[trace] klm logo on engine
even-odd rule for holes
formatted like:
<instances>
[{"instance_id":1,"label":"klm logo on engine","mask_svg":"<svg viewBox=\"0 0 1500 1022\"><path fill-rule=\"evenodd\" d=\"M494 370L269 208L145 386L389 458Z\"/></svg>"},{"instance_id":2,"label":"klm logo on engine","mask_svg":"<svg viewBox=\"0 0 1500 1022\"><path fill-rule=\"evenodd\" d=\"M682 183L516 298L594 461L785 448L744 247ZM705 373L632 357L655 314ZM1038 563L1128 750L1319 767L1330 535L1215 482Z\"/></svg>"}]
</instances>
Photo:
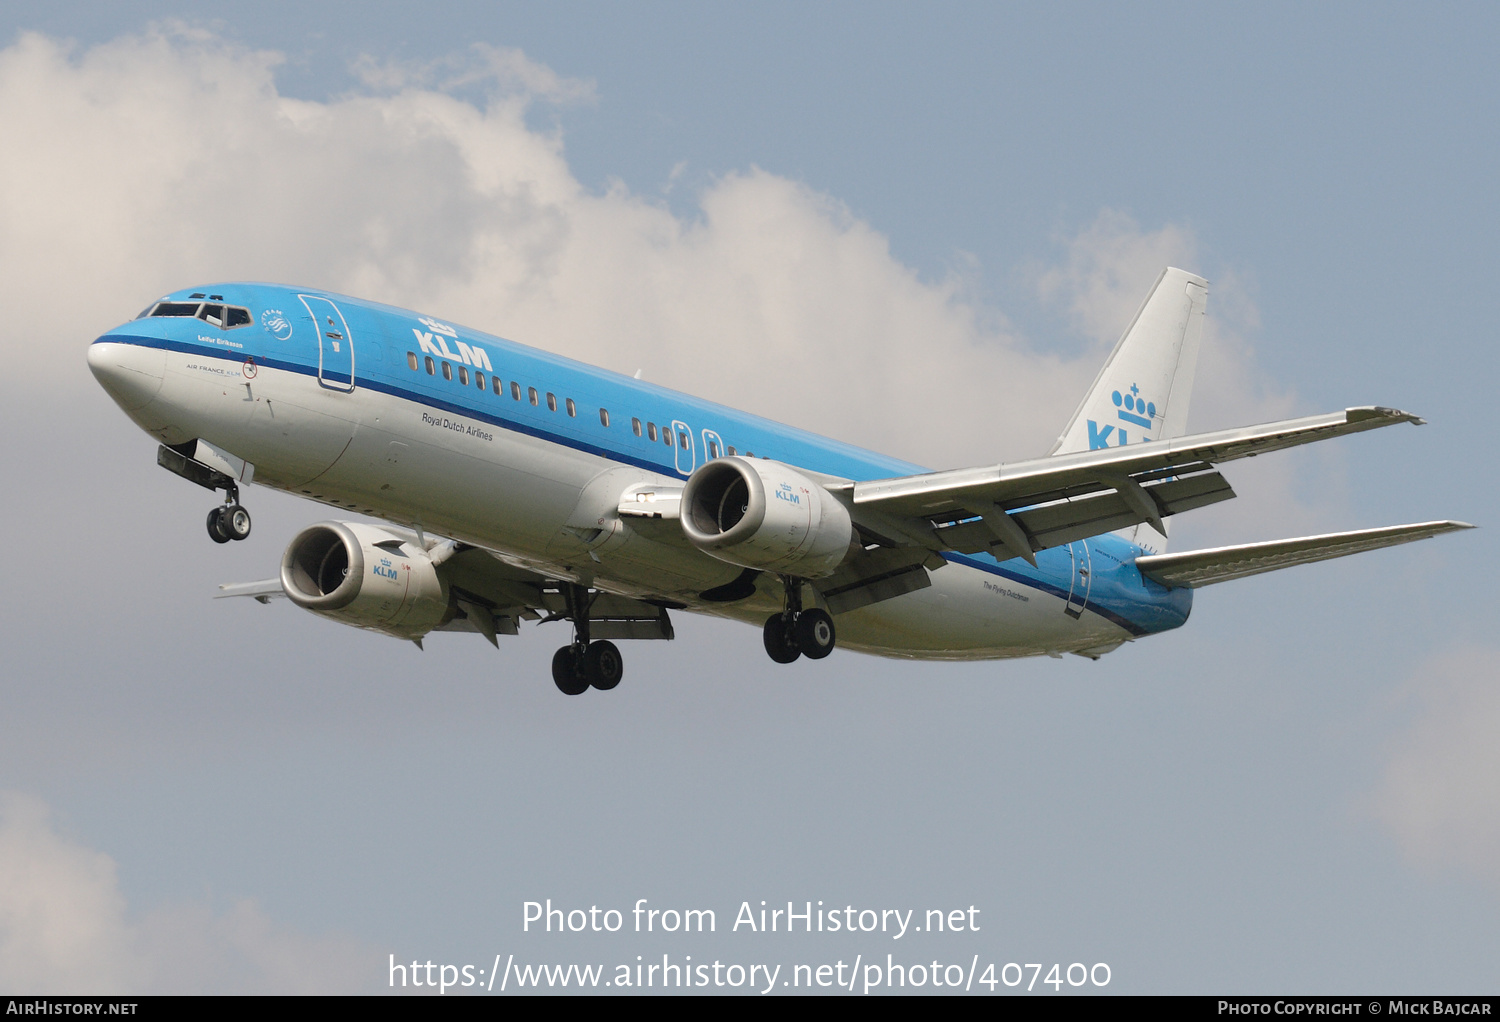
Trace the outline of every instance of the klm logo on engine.
<instances>
[{"instance_id":1,"label":"klm logo on engine","mask_svg":"<svg viewBox=\"0 0 1500 1022\"><path fill-rule=\"evenodd\" d=\"M399 580L399 575L391 560L387 558L382 557L379 564L373 566L373 574L392 580Z\"/></svg>"},{"instance_id":2,"label":"klm logo on engine","mask_svg":"<svg viewBox=\"0 0 1500 1022\"><path fill-rule=\"evenodd\" d=\"M492 364L486 351L477 344L471 345L457 339L457 330L450 326L424 317L418 321L428 327L427 331L413 327L413 333L421 350L426 354L451 361L460 362L493 373ZM447 342L451 338L458 349L456 353L448 349Z\"/></svg>"},{"instance_id":3,"label":"klm logo on engine","mask_svg":"<svg viewBox=\"0 0 1500 1022\"><path fill-rule=\"evenodd\" d=\"M795 492L790 484L784 483L773 493L776 499L791 503L795 505L801 505L800 496Z\"/></svg>"},{"instance_id":4,"label":"klm logo on engine","mask_svg":"<svg viewBox=\"0 0 1500 1022\"><path fill-rule=\"evenodd\" d=\"M1114 391L1111 396L1116 409L1117 423L1108 423L1101 427L1094 419L1087 420L1089 449L1094 450L1109 448L1111 434L1116 438L1113 446L1125 446L1128 442L1128 432L1125 424L1142 427L1148 433L1158 427L1156 404L1140 397L1138 385L1132 384L1128 392ZM1141 442L1148 442L1153 438L1148 435L1140 437Z\"/></svg>"}]
</instances>

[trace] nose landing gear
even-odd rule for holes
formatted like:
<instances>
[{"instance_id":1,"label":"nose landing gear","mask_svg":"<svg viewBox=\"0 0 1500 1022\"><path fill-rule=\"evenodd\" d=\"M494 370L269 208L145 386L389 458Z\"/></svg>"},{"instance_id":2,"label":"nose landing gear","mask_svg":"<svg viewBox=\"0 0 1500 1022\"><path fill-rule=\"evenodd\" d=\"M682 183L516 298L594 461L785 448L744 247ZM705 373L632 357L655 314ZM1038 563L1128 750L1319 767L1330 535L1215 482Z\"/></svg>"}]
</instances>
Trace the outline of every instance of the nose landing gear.
<instances>
[{"instance_id":1,"label":"nose landing gear","mask_svg":"<svg viewBox=\"0 0 1500 1022\"><path fill-rule=\"evenodd\" d=\"M194 458L204 448L221 460L233 457L201 440L193 440L173 447L162 445L158 448L157 461L160 466L209 490L223 489L225 493L224 503L209 512L206 524L209 536L216 543L222 544L234 540L245 540L251 533L251 519L248 511L239 504L239 489L235 478ZM249 480L254 467L245 463L239 463L248 471L239 478Z\"/></svg>"},{"instance_id":2,"label":"nose landing gear","mask_svg":"<svg viewBox=\"0 0 1500 1022\"><path fill-rule=\"evenodd\" d=\"M232 540L243 540L250 535L252 523L248 511L236 502L233 501L210 510L207 520L207 530L210 537L216 543L226 543Z\"/></svg>"},{"instance_id":3,"label":"nose landing gear","mask_svg":"<svg viewBox=\"0 0 1500 1022\"><path fill-rule=\"evenodd\" d=\"M234 540L238 541L246 539L250 535L252 524L249 512L238 503L238 488L231 482L226 489L226 502L210 511L207 518L207 530L210 537L214 542L222 544Z\"/></svg>"},{"instance_id":4,"label":"nose landing gear","mask_svg":"<svg viewBox=\"0 0 1500 1022\"><path fill-rule=\"evenodd\" d=\"M801 580L783 578L786 589L786 610L766 620L763 632L764 645L770 658L777 663L789 664L804 655L811 659L822 659L832 652L836 644L836 632L831 615L819 608L802 609Z\"/></svg>"}]
</instances>

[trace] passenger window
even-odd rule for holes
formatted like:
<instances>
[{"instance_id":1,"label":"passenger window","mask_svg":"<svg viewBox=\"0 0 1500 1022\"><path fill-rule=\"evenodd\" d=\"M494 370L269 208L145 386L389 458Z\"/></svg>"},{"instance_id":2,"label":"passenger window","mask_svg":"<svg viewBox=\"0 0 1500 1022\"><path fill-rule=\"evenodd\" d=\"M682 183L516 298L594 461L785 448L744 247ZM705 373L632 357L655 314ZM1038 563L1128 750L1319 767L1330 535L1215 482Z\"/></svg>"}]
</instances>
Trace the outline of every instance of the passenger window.
<instances>
[{"instance_id":1,"label":"passenger window","mask_svg":"<svg viewBox=\"0 0 1500 1022\"><path fill-rule=\"evenodd\" d=\"M657 429L655 424L651 422L647 422L647 432L650 441L655 442L658 438Z\"/></svg>"},{"instance_id":2,"label":"passenger window","mask_svg":"<svg viewBox=\"0 0 1500 1022\"><path fill-rule=\"evenodd\" d=\"M642 423L640 419L636 417L632 417L632 429L634 434L639 438L642 434Z\"/></svg>"},{"instance_id":3,"label":"passenger window","mask_svg":"<svg viewBox=\"0 0 1500 1022\"><path fill-rule=\"evenodd\" d=\"M689 449L691 446L691 440L689 434L685 432L681 432L679 435L680 446L684 449Z\"/></svg>"},{"instance_id":4,"label":"passenger window","mask_svg":"<svg viewBox=\"0 0 1500 1022\"><path fill-rule=\"evenodd\" d=\"M462 385L467 386L469 382L469 373L467 367L460 366L458 370L459 380Z\"/></svg>"},{"instance_id":5,"label":"passenger window","mask_svg":"<svg viewBox=\"0 0 1500 1022\"><path fill-rule=\"evenodd\" d=\"M238 307L229 307L227 310L227 317L226 324L228 328L233 328L252 324L252 318L250 313L247 309Z\"/></svg>"},{"instance_id":6,"label":"passenger window","mask_svg":"<svg viewBox=\"0 0 1500 1022\"><path fill-rule=\"evenodd\" d=\"M528 388L529 401L532 406L538 406L539 402L539 398L537 390L533 387Z\"/></svg>"},{"instance_id":7,"label":"passenger window","mask_svg":"<svg viewBox=\"0 0 1500 1022\"><path fill-rule=\"evenodd\" d=\"M475 384L478 389L485 390L485 380L482 372L476 371L474 375Z\"/></svg>"},{"instance_id":8,"label":"passenger window","mask_svg":"<svg viewBox=\"0 0 1500 1022\"><path fill-rule=\"evenodd\" d=\"M445 380L451 381L453 378L453 373L451 364L446 361L442 362L442 373Z\"/></svg>"},{"instance_id":9,"label":"passenger window","mask_svg":"<svg viewBox=\"0 0 1500 1022\"><path fill-rule=\"evenodd\" d=\"M566 400L566 410L569 417L576 417L576 406L573 399L570 398Z\"/></svg>"},{"instance_id":10,"label":"passenger window","mask_svg":"<svg viewBox=\"0 0 1500 1022\"><path fill-rule=\"evenodd\" d=\"M407 352L409 368L413 371L418 371L418 358L415 352Z\"/></svg>"},{"instance_id":11,"label":"passenger window","mask_svg":"<svg viewBox=\"0 0 1500 1022\"><path fill-rule=\"evenodd\" d=\"M709 444L709 456L711 460L720 457L718 443L710 439Z\"/></svg>"},{"instance_id":12,"label":"passenger window","mask_svg":"<svg viewBox=\"0 0 1500 1022\"><path fill-rule=\"evenodd\" d=\"M662 427L662 440L665 445L669 446L673 446L673 430L669 427Z\"/></svg>"},{"instance_id":13,"label":"passenger window","mask_svg":"<svg viewBox=\"0 0 1500 1022\"><path fill-rule=\"evenodd\" d=\"M599 414L601 425L607 428L610 424L609 412L605 409L601 408Z\"/></svg>"},{"instance_id":14,"label":"passenger window","mask_svg":"<svg viewBox=\"0 0 1500 1022\"><path fill-rule=\"evenodd\" d=\"M502 394L502 381L497 377L492 377L493 393L498 396Z\"/></svg>"},{"instance_id":15,"label":"passenger window","mask_svg":"<svg viewBox=\"0 0 1500 1022\"><path fill-rule=\"evenodd\" d=\"M556 412L557 408L557 400L554 394L550 392L546 393L547 406L550 411Z\"/></svg>"},{"instance_id":16,"label":"passenger window","mask_svg":"<svg viewBox=\"0 0 1500 1022\"><path fill-rule=\"evenodd\" d=\"M727 454L732 457L736 455L736 449L731 445L727 447Z\"/></svg>"},{"instance_id":17,"label":"passenger window","mask_svg":"<svg viewBox=\"0 0 1500 1022\"><path fill-rule=\"evenodd\" d=\"M430 356L424 356L426 373L430 376L435 374L435 364L433 358Z\"/></svg>"},{"instance_id":18,"label":"passenger window","mask_svg":"<svg viewBox=\"0 0 1500 1022\"><path fill-rule=\"evenodd\" d=\"M515 381L512 381L510 389L512 398L517 401L521 400L521 391L519 383Z\"/></svg>"}]
</instances>

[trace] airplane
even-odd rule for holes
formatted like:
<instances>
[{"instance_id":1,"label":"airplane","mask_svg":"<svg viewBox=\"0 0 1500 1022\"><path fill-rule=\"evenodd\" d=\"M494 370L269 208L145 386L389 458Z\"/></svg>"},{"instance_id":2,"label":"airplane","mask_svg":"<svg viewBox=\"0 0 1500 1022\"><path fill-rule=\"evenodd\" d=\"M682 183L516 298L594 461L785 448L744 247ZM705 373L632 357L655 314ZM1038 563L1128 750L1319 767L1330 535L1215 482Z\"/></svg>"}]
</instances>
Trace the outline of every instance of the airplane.
<instances>
[{"instance_id":1,"label":"airplane","mask_svg":"<svg viewBox=\"0 0 1500 1022\"><path fill-rule=\"evenodd\" d=\"M253 482L379 521L320 521L291 539L275 579L221 586L220 597L286 598L326 618L417 643L433 631L476 631L497 647L524 622L570 622L572 638L552 658L553 683L567 695L616 688L624 672L616 640L673 638L672 610L711 614L760 626L767 655L779 664L827 657L836 647L889 657L958 661L1072 653L1096 659L1130 641L1184 625L1196 587L1473 527L1460 521L1436 521L1183 552L1166 552L1167 518L1235 496L1219 465L1315 441L1423 419L1378 405L1190 436L1185 429L1208 291L1204 278L1170 266L1162 272L1053 447L1044 457L979 467L931 470L429 316L319 290L255 283L229 283L168 294L89 345L87 362L99 383L133 421L159 442L157 464L224 497L207 515L213 542L244 541L252 529L240 492Z\"/></svg>"}]
</instances>

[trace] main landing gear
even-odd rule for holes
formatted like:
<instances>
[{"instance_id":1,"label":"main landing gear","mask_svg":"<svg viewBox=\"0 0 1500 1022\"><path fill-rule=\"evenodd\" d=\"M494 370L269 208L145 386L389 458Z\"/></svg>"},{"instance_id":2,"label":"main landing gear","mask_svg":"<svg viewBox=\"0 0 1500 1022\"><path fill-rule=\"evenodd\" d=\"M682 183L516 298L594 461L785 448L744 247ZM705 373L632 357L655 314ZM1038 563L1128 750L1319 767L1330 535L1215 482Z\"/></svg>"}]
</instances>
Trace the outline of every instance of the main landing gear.
<instances>
[{"instance_id":1,"label":"main landing gear","mask_svg":"<svg viewBox=\"0 0 1500 1022\"><path fill-rule=\"evenodd\" d=\"M819 608L802 609L801 580L783 577L786 590L786 608L780 613L769 618L764 626L763 637L766 650L773 661L788 665L804 655L811 659L822 659L832 652L836 644L836 633L831 615Z\"/></svg>"},{"instance_id":2,"label":"main landing gear","mask_svg":"<svg viewBox=\"0 0 1500 1022\"><path fill-rule=\"evenodd\" d=\"M222 544L234 540L238 541L246 539L250 534L252 525L249 512L239 504L238 489L232 482L226 488L226 498L225 503L210 510L207 519L207 530L210 537L214 542Z\"/></svg>"},{"instance_id":3,"label":"main landing gear","mask_svg":"<svg viewBox=\"0 0 1500 1022\"><path fill-rule=\"evenodd\" d=\"M574 642L557 650L552 661L553 679L559 690L568 695L580 695L591 687L603 691L611 690L619 684L623 674L623 659L617 647L608 640L590 641L590 606L594 598L585 586L569 584L563 588L567 617L574 622Z\"/></svg>"}]
</instances>

